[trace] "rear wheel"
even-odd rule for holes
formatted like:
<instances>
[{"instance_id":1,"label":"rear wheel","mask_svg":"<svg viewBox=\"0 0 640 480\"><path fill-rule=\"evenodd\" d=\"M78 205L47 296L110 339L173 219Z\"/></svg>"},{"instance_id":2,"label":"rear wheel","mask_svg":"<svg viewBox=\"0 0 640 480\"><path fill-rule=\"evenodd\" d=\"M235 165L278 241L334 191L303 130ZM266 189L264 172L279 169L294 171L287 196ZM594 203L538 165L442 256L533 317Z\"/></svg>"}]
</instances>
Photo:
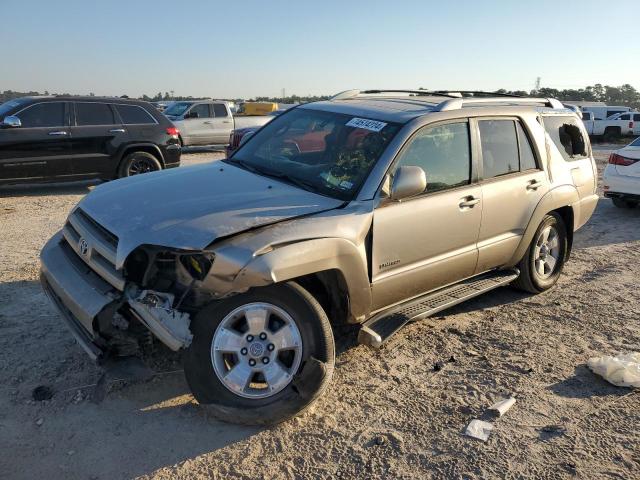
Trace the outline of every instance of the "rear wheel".
<instances>
[{"instance_id":1,"label":"rear wheel","mask_svg":"<svg viewBox=\"0 0 640 480\"><path fill-rule=\"evenodd\" d=\"M127 154L123 159L118 170L118 178L128 177L134 175L160 170L162 169L162 166L158 159L148 152L140 151Z\"/></svg>"},{"instance_id":2,"label":"rear wheel","mask_svg":"<svg viewBox=\"0 0 640 480\"><path fill-rule=\"evenodd\" d=\"M276 424L296 415L311 405L327 387L331 380L335 359L335 350L333 336L326 314L315 298L298 284L291 282L257 289L207 306L196 315L190 326L194 339L185 356L185 377L198 403L206 404L213 415L223 421L244 424Z\"/></svg>"},{"instance_id":3,"label":"rear wheel","mask_svg":"<svg viewBox=\"0 0 640 480\"><path fill-rule=\"evenodd\" d=\"M614 205L618 208L622 208L627 209L635 208L638 204L638 202L622 198L612 198L612 201Z\"/></svg>"},{"instance_id":4,"label":"rear wheel","mask_svg":"<svg viewBox=\"0 0 640 480\"><path fill-rule=\"evenodd\" d=\"M566 228L562 219L557 213L553 212L544 217L535 234L526 254L518 265L520 275L513 285L522 290L532 293L539 293L552 287L557 281L562 271L566 256L568 245Z\"/></svg>"}]
</instances>

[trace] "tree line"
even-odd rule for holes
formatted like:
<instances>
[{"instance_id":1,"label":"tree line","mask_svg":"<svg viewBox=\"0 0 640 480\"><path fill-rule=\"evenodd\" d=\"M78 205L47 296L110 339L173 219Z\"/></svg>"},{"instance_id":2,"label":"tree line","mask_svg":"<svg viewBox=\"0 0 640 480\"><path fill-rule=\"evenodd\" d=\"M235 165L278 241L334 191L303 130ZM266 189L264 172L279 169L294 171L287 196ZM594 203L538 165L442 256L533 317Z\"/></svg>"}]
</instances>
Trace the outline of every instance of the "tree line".
<instances>
[{"instance_id":1,"label":"tree line","mask_svg":"<svg viewBox=\"0 0 640 480\"><path fill-rule=\"evenodd\" d=\"M572 101L596 101L603 102L609 105L622 105L640 109L640 92L629 84L614 86L596 84L585 88L575 89L557 89L546 87L531 91L499 89L491 93L505 93L524 96L551 97L567 102ZM330 97L329 95L309 95L305 96L292 95L285 97L276 97L260 96L252 98L248 101L261 101L291 104L324 100ZM161 101L184 100L192 100L199 97L185 96L175 96L167 92L159 92L153 96L143 94L139 99L152 102ZM6 90L0 93L0 103L23 96L49 95L48 91L41 93L33 91L29 92L22 92ZM247 100L239 98L235 99L226 99L238 102ZM70 95L67 93L60 93L60 95ZM129 98L125 94L121 97Z\"/></svg>"}]
</instances>

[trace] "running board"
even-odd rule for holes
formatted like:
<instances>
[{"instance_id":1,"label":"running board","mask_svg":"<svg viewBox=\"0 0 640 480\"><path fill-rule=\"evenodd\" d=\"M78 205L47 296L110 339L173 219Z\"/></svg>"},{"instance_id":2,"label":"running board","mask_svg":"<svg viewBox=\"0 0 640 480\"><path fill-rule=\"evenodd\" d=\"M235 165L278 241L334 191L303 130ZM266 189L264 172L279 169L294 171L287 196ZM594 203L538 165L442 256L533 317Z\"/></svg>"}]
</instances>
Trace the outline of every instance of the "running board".
<instances>
[{"instance_id":1,"label":"running board","mask_svg":"<svg viewBox=\"0 0 640 480\"><path fill-rule=\"evenodd\" d=\"M383 311L364 323L359 331L358 342L375 348L379 348L405 325L412 321L422 319L499 287L509 284L519 276L518 269L495 271L465 280L461 282L414 299L388 310Z\"/></svg>"}]
</instances>

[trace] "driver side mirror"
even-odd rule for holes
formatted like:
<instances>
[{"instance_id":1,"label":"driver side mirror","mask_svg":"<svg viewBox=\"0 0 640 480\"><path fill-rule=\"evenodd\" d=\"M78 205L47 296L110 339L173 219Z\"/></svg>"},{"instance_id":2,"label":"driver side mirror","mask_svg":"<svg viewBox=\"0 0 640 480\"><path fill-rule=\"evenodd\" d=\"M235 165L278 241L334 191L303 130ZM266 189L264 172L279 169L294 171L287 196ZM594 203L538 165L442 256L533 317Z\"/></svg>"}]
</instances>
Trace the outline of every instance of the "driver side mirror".
<instances>
[{"instance_id":1,"label":"driver side mirror","mask_svg":"<svg viewBox=\"0 0 640 480\"><path fill-rule=\"evenodd\" d=\"M16 116L11 116L13 115L5 117L0 125L3 128L16 128L21 127L21 120Z\"/></svg>"},{"instance_id":2,"label":"driver side mirror","mask_svg":"<svg viewBox=\"0 0 640 480\"><path fill-rule=\"evenodd\" d=\"M390 194L390 198L395 201L399 201L423 193L427 187L426 173L421 167L415 166L401 166L396 171L393 177Z\"/></svg>"}]
</instances>

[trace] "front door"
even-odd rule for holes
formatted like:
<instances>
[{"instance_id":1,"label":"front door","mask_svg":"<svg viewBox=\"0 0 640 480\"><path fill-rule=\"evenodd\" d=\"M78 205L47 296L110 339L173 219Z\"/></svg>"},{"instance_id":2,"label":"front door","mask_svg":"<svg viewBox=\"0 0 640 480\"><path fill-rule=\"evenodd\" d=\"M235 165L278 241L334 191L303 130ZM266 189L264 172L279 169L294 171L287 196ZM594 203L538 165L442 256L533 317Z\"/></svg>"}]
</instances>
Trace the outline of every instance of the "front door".
<instances>
[{"instance_id":1,"label":"front door","mask_svg":"<svg viewBox=\"0 0 640 480\"><path fill-rule=\"evenodd\" d=\"M190 144L205 145L213 143L214 138L212 122L213 122L213 115L209 103L200 103L191 107L184 117L184 128L186 131L186 135L189 139Z\"/></svg>"},{"instance_id":2,"label":"front door","mask_svg":"<svg viewBox=\"0 0 640 480\"><path fill-rule=\"evenodd\" d=\"M65 102L43 102L29 106L15 114L21 121L21 127L0 129L0 180L37 180L47 178L64 177L70 173L70 146L67 107Z\"/></svg>"},{"instance_id":3,"label":"front door","mask_svg":"<svg viewBox=\"0 0 640 480\"><path fill-rule=\"evenodd\" d=\"M540 168L541 159L536 157L531 146L530 137L519 119L504 118L478 119L477 123L481 145L481 179L483 204L482 213L482 222L478 242L479 257L476 273L480 273L503 265L510 260L518 246L534 210L543 196L549 191L548 175Z\"/></svg>"},{"instance_id":4,"label":"front door","mask_svg":"<svg viewBox=\"0 0 640 480\"><path fill-rule=\"evenodd\" d=\"M472 157L470 143L469 125L466 119L421 128L409 141L400 153L391 173L400 166L420 166L426 172L427 188L421 195L399 202L383 199L374 213L372 244L372 294L374 311L473 275L478 255L476 244L481 221L482 205L481 187L473 181Z\"/></svg>"},{"instance_id":5,"label":"front door","mask_svg":"<svg viewBox=\"0 0 640 480\"><path fill-rule=\"evenodd\" d=\"M111 178L117 169L117 158L116 153L120 144L126 140L126 130L116 119L111 105L98 102L75 102L75 124L71 128L72 160L72 172L74 176L83 176Z\"/></svg>"}]
</instances>

